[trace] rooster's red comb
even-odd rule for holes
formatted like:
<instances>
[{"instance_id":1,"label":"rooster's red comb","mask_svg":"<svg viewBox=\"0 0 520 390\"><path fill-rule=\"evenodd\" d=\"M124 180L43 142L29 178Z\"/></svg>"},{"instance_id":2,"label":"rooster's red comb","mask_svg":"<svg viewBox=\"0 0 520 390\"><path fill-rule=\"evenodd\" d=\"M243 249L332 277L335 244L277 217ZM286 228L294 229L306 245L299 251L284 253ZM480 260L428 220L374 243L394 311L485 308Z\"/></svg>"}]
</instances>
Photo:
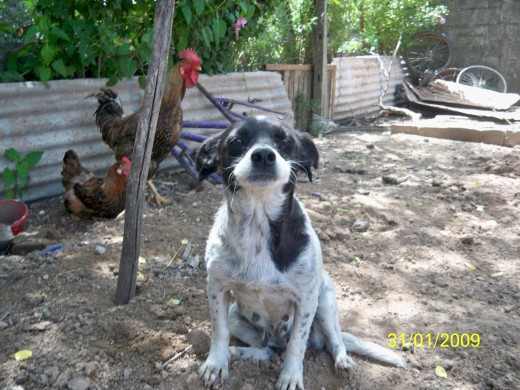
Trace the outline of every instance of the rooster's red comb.
<instances>
[{"instance_id":1,"label":"rooster's red comb","mask_svg":"<svg viewBox=\"0 0 520 390\"><path fill-rule=\"evenodd\" d=\"M200 66L201 62L201 61L197 54L193 48L187 48L180 53L179 56L180 59L184 59L197 66Z\"/></svg>"},{"instance_id":2,"label":"rooster's red comb","mask_svg":"<svg viewBox=\"0 0 520 390\"><path fill-rule=\"evenodd\" d=\"M122 157L121 161L125 164L131 164L130 158L129 160L127 157Z\"/></svg>"}]
</instances>

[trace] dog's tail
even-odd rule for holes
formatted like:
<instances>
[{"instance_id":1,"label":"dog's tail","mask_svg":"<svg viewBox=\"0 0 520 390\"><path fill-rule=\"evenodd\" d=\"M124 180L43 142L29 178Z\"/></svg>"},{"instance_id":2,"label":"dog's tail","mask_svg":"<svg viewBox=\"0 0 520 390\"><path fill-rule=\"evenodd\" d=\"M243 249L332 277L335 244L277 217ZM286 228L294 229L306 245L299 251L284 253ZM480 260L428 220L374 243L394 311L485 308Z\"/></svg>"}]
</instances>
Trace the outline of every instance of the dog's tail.
<instances>
[{"instance_id":1,"label":"dog's tail","mask_svg":"<svg viewBox=\"0 0 520 390\"><path fill-rule=\"evenodd\" d=\"M347 352L352 352L361 355L370 357L379 361L400 367L405 367L406 363L403 358L402 358L392 351L379 345L375 344L375 343L363 340L347 332L343 332L342 335L343 342L345 345Z\"/></svg>"}]
</instances>

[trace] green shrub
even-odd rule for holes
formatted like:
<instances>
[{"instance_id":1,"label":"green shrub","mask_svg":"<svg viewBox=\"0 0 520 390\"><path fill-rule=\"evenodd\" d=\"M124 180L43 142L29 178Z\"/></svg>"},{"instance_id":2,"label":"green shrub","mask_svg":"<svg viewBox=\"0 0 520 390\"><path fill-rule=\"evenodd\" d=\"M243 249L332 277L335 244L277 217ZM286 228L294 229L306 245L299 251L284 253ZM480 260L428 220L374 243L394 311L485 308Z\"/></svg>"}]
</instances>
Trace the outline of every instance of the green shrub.
<instances>
[{"instance_id":1,"label":"green shrub","mask_svg":"<svg viewBox=\"0 0 520 390\"><path fill-rule=\"evenodd\" d=\"M24 156L23 156L14 148L5 149L5 155L8 160L14 162L14 168L5 167L3 171L3 188L6 198L22 198L24 187L30 180L30 170L38 164L44 152L39 151L31 152Z\"/></svg>"}]
</instances>

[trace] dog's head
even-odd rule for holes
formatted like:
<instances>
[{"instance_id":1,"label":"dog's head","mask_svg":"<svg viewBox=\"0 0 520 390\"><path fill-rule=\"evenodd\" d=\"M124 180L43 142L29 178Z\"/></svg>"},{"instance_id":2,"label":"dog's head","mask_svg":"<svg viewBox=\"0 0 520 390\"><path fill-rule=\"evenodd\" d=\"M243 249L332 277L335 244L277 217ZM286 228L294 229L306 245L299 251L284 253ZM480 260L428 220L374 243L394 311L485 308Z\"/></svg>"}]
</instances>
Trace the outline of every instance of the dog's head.
<instances>
[{"instance_id":1,"label":"dog's head","mask_svg":"<svg viewBox=\"0 0 520 390\"><path fill-rule=\"evenodd\" d=\"M294 184L297 170L304 171L312 182L311 167L317 168L319 157L316 147L312 141L283 122L271 117L260 116L234 122L225 131L206 140L202 145L197 158L197 166L200 181L204 179L214 172L221 174L227 186L235 188L269 188L290 183Z\"/></svg>"}]
</instances>

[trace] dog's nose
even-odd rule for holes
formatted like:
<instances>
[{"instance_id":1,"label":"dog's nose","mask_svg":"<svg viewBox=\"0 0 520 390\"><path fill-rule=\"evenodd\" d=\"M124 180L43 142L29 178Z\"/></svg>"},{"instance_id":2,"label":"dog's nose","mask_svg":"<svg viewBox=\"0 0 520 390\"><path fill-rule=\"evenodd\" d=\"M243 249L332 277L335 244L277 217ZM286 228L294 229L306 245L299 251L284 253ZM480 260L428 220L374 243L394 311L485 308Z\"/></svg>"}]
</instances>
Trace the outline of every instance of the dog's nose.
<instances>
[{"instance_id":1,"label":"dog's nose","mask_svg":"<svg viewBox=\"0 0 520 390\"><path fill-rule=\"evenodd\" d=\"M269 148L257 148L251 155L251 159L254 166L261 167L270 167L274 165L276 161L276 156L274 152Z\"/></svg>"}]
</instances>

